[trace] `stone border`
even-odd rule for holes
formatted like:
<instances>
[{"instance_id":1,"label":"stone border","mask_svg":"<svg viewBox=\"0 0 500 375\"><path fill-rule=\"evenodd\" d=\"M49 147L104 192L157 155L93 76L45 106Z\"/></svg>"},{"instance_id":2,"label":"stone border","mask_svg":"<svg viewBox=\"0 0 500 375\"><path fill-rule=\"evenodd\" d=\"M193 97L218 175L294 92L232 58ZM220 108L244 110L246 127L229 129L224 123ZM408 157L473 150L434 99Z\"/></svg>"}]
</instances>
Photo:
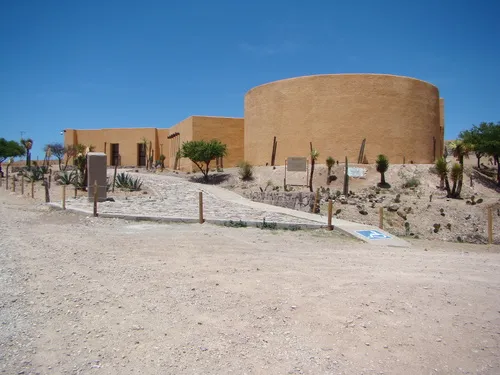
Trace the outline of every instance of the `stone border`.
<instances>
[{"instance_id":1,"label":"stone border","mask_svg":"<svg viewBox=\"0 0 500 375\"><path fill-rule=\"evenodd\" d=\"M158 216L136 215L101 213L97 217L104 218L114 218L126 220L159 222L164 223L172 223L199 224L199 218L188 218L172 217ZM316 224L308 224L286 223L271 222L276 224L277 229L288 229L292 228L309 229L322 229L328 226L320 223ZM67 208L63 210L61 205L56 203L47 203L49 208L64 211L93 216L93 212L77 208ZM223 226L232 220L212 219L205 219L205 223ZM245 221L241 220L249 227L257 227L262 224L262 221L257 221L253 220ZM335 227L333 229L348 235L352 238L357 238L350 233L341 229ZM240 221L233 221L237 223Z\"/></svg>"}]
</instances>

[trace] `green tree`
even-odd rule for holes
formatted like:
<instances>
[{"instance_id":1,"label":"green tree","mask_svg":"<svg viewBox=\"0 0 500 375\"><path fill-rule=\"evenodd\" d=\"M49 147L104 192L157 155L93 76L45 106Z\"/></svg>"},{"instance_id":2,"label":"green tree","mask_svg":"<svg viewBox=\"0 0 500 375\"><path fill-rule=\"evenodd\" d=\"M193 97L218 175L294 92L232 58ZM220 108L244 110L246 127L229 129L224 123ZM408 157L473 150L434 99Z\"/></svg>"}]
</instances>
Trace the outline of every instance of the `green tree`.
<instances>
[{"instance_id":1,"label":"green tree","mask_svg":"<svg viewBox=\"0 0 500 375\"><path fill-rule=\"evenodd\" d=\"M223 157L227 155L227 146L218 140L215 139L210 141L206 141L202 140L198 141L188 141L183 143L182 146L180 156L190 159L200 170L204 176L204 180L208 182L208 176L210 168L210 163L217 158Z\"/></svg>"},{"instance_id":2,"label":"green tree","mask_svg":"<svg viewBox=\"0 0 500 375\"><path fill-rule=\"evenodd\" d=\"M310 192L313 192L313 187L312 183L313 181L313 177L315 166L315 164L319 156L319 152L315 149L312 149L310 153L311 159L311 168L309 184Z\"/></svg>"},{"instance_id":3,"label":"green tree","mask_svg":"<svg viewBox=\"0 0 500 375\"><path fill-rule=\"evenodd\" d=\"M20 142L24 147L26 151L26 166L29 167L31 166L31 151L33 144L33 140L29 138L28 139L24 139L22 138Z\"/></svg>"},{"instance_id":4,"label":"green tree","mask_svg":"<svg viewBox=\"0 0 500 375\"><path fill-rule=\"evenodd\" d=\"M485 154L478 148L480 147L481 137L480 133L479 128L474 126L472 129L463 131L459 133L459 138L466 146L467 144L467 149L474 152L477 159L477 168L480 169L480 158Z\"/></svg>"},{"instance_id":5,"label":"green tree","mask_svg":"<svg viewBox=\"0 0 500 375\"><path fill-rule=\"evenodd\" d=\"M67 150L62 143L51 143L46 145L45 144L44 150L46 153L50 150L51 155L55 156L58 160L59 170L62 170L62 161Z\"/></svg>"},{"instance_id":6,"label":"green tree","mask_svg":"<svg viewBox=\"0 0 500 375\"><path fill-rule=\"evenodd\" d=\"M25 154L25 150L23 146L17 142L12 140L13 141L8 141L4 138L0 138L0 165L6 160L10 158L13 158L21 156Z\"/></svg>"},{"instance_id":7,"label":"green tree","mask_svg":"<svg viewBox=\"0 0 500 375\"><path fill-rule=\"evenodd\" d=\"M385 174L387 171L389 167L389 161L388 159L385 155L381 154L377 156L376 163L376 169L381 175L381 180L379 186L382 187L387 187L388 185L385 180Z\"/></svg>"},{"instance_id":8,"label":"green tree","mask_svg":"<svg viewBox=\"0 0 500 375\"><path fill-rule=\"evenodd\" d=\"M477 126L473 126L472 131L477 132L477 143L475 146L475 150L491 156L493 157L497 166L497 184L500 185L500 160L499 162L500 154L500 122L495 123L491 122L488 123L484 122Z\"/></svg>"}]
</instances>

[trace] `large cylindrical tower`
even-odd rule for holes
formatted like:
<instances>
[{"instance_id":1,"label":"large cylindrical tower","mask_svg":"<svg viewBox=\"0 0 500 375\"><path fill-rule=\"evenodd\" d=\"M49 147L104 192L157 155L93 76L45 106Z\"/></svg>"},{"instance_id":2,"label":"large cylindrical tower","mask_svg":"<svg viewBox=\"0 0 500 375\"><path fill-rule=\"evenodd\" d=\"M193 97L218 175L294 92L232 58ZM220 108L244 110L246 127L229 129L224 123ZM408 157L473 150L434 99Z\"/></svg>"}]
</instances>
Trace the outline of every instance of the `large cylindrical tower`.
<instances>
[{"instance_id":1,"label":"large cylindrical tower","mask_svg":"<svg viewBox=\"0 0 500 375\"><path fill-rule=\"evenodd\" d=\"M320 153L320 163L328 156L343 160L346 155L350 162L357 162L362 141L366 138L365 161L373 164L378 154L385 154L392 163L402 163L404 157L407 163L432 163L442 152L442 136L439 92L435 86L421 80L399 76L376 74L335 74L298 77L269 83L251 89L245 96L245 140L245 160L255 165L264 165L270 162L274 135L277 139L276 164L282 165L288 156L309 156L310 141Z\"/></svg>"}]
</instances>

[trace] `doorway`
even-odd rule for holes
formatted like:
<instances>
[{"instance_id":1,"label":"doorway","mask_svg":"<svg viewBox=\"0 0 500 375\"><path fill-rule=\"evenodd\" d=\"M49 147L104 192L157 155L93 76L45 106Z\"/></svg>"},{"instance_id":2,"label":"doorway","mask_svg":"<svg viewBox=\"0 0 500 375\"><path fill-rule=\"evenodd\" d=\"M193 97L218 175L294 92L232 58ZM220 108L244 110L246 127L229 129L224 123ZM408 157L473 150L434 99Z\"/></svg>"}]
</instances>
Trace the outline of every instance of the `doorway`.
<instances>
[{"instance_id":1,"label":"doorway","mask_svg":"<svg viewBox=\"0 0 500 375\"><path fill-rule=\"evenodd\" d=\"M111 143L110 145L111 153L110 158L111 156L110 165L112 166L116 166L120 164L120 159L119 161L120 156L119 151L119 144L117 143Z\"/></svg>"},{"instance_id":2,"label":"doorway","mask_svg":"<svg viewBox=\"0 0 500 375\"><path fill-rule=\"evenodd\" d=\"M138 143L137 146L137 153L138 157L137 166L142 167L146 166L146 144L142 143Z\"/></svg>"}]
</instances>

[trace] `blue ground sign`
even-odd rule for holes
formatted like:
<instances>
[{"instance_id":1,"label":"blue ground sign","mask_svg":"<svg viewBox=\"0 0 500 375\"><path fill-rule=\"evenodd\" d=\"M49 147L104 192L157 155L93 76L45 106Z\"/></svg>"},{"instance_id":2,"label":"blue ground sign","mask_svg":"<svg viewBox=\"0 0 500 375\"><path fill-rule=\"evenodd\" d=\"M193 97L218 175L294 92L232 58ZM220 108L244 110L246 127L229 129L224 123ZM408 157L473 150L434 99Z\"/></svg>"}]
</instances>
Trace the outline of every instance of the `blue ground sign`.
<instances>
[{"instance_id":1,"label":"blue ground sign","mask_svg":"<svg viewBox=\"0 0 500 375\"><path fill-rule=\"evenodd\" d=\"M392 237L379 231L375 230L359 230L355 232L357 233L368 239L372 240L383 239L388 239Z\"/></svg>"}]
</instances>

